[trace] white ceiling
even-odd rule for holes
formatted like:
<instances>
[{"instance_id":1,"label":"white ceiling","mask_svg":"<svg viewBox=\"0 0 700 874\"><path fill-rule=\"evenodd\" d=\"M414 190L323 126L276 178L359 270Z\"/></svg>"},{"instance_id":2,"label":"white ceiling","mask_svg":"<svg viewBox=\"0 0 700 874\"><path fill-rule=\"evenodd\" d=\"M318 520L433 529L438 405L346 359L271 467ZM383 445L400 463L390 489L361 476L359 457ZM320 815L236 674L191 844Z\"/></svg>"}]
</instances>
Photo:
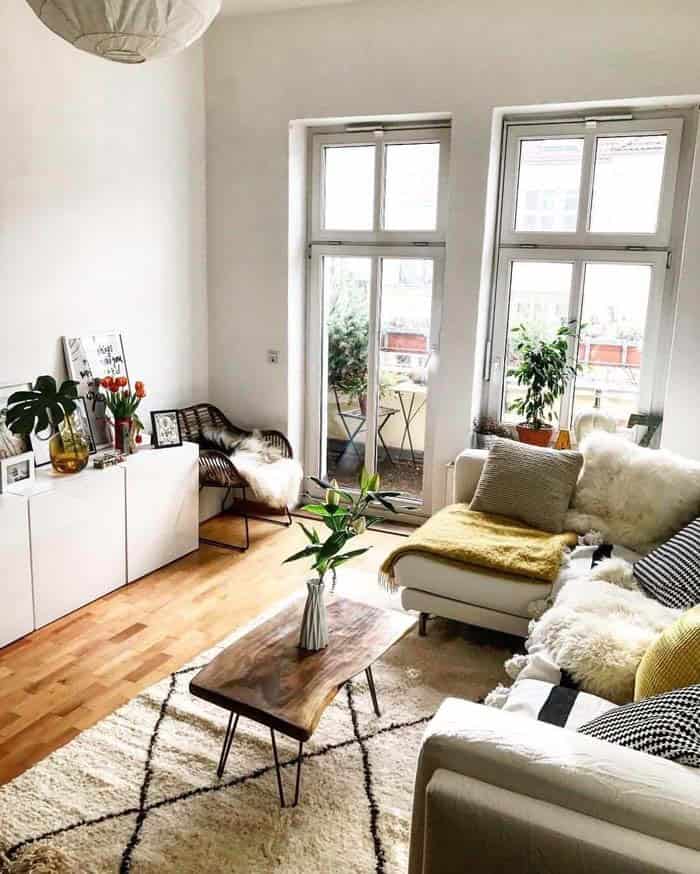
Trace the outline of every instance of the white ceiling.
<instances>
[{"instance_id":1,"label":"white ceiling","mask_svg":"<svg viewBox=\"0 0 700 874\"><path fill-rule=\"evenodd\" d=\"M262 13L317 6L334 5L352 2L354 0L222 0L222 15L236 15Z\"/></svg>"}]
</instances>

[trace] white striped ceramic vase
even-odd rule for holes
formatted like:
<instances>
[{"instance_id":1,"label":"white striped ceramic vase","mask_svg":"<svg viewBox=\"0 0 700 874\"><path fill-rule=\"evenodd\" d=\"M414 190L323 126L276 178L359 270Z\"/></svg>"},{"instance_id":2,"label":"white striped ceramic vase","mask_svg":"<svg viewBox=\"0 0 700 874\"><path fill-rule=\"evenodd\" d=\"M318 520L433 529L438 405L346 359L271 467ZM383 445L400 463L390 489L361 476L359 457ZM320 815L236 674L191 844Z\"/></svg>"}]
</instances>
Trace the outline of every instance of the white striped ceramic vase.
<instances>
[{"instance_id":1,"label":"white striped ceramic vase","mask_svg":"<svg viewBox=\"0 0 700 874\"><path fill-rule=\"evenodd\" d=\"M308 592L302 620L299 648L310 651L318 651L328 646L328 634L326 608L324 600L324 581L317 579L307 581Z\"/></svg>"}]
</instances>

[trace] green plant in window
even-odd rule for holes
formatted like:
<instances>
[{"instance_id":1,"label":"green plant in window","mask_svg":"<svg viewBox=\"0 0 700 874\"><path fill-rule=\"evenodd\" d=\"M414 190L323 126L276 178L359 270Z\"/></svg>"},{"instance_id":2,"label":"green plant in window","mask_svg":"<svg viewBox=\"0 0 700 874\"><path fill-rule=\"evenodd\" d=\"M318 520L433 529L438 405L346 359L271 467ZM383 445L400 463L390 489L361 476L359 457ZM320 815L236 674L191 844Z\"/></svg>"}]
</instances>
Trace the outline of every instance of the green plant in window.
<instances>
[{"instance_id":1,"label":"green plant in window","mask_svg":"<svg viewBox=\"0 0 700 874\"><path fill-rule=\"evenodd\" d=\"M512 402L509 409L521 415L526 425L533 430L540 430L552 422L555 415L554 404L563 394L569 382L576 374L579 368L571 364L569 351L570 339L577 337L576 322L559 327L553 340L540 339L533 334L528 327L522 324L512 330L513 341L512 347L518 361L518 365L508 370L507 375L515 378L517 383L526 389L525 396Z\"/></svg>"}]
</instances>

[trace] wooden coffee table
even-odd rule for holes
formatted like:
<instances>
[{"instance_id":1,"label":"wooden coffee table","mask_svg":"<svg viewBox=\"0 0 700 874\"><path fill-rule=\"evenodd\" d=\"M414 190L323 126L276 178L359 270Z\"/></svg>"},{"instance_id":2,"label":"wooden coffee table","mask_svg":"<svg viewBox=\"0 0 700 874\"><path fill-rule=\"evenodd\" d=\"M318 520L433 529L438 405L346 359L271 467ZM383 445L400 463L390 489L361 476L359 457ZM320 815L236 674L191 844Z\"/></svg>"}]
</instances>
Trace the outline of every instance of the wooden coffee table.
<instances>
[{"instance_id":1,"label":"wooden coffee table","mask_svg":"<svg viewBox=\"0 0 700 874\"><path fill-rule=\"evenodd\" d=\"M295 602L230 645L192 679L190 689L192 694L230 711L217 772L222 777L239 720L243 716L269 727L281 806L286 807L275 735L276 730L299 742L294 807L299 801L303 746L312 736L324 711L347 681L365 671L375 713L380 713L371 665L415 625L415 618L397 611L378 608L343 598L335 598L328 605L329 647L317 652L300 651L298 643L304 601Z\"/></svg>"}]
</instances>

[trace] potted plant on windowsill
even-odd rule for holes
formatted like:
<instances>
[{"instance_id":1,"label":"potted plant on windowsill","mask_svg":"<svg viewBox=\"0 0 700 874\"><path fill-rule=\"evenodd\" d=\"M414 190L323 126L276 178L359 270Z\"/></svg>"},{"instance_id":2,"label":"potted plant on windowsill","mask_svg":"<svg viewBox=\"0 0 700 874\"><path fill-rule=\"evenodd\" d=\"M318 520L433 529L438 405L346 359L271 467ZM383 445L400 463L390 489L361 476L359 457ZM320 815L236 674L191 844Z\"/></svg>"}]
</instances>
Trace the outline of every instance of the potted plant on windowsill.
<instances>
[{"instance_id":1,"label":"potted plant on windowsill","mask_svg":"<svg viewBox=\"0 0 700 874\"><path fill-rule=\"evenodd\" d=\"M328 635L324 592L326 576L330 574L335 585L336 568L353 558L367 552L370 547L344 551L347 542L364 532L382 519L368 514L372 505L379 505L391 511L397 512L390 498L399 497L400 492L380 491L380 474L371 475L363 468L360 478L360 495L355 496L340 489L334 479L330 484L314 477L309 478L326 490L324 502L306 505L303 510L319 518L331 533L323 542L316 529L299 523L309 543L305 548L286 559L284 563L310 558L315 577L307 581L308 595L303 615L299 643L301 650L317 651L328 646Z\"/></svg>"},{"instance_id":2,"label":"potted plant on windowsill","mask_svg":"<svg viewBox=\"0 0 700 874\"><path fill-rule=\"evenodd\" d=\"M508 370L508 376L515 377L517 384L526 388L525 396L512 402L509 408L525 418L516 427L520 441L532 445L547 446L551 443L554 430L552 424L555 414L553 408L555 403L563 394L569 382L577 374L577 368L570 363L569 344L570 339L577 336L576 323L559 327L553 340L539 339L522 324L513 329L513 350L518 360L517 366Z\"/></svg>"}]
</instances>

